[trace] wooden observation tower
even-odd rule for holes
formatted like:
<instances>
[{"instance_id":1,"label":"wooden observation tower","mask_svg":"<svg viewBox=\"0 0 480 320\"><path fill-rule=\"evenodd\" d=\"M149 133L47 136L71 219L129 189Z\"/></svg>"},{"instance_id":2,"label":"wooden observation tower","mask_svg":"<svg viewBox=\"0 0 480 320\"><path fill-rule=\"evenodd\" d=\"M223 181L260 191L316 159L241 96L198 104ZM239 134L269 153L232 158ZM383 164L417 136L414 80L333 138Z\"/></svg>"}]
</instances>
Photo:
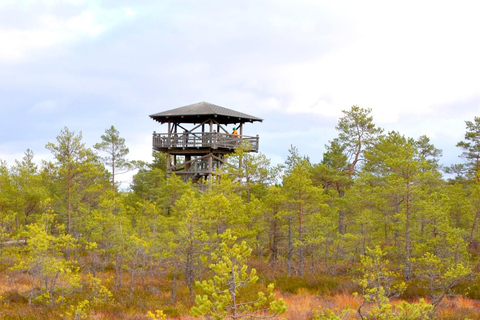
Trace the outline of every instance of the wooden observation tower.
<instances>
[{"instance_id":1,"label":"wooden observation tower","mask_svg":"<svg viewBox=\"0 0 480 320\"><path fill-rule=\"evenodd\" d=\"M259 136L247 136L243 134L244 124L256 121L262 122L262 119L229 109L205 102L190 105L150 115L152 119L162 124L167 124L167 133L153 133L153 149L167 154L167 177L173 173L182 176L185 181L189 179L196 183L201 178L206 179L213 175L214 170L221 167L224 161L224 155L233 153L236 147L243 143L247 142L251 152L258 152L259 142ZM231 130L226 127L230 124L234 124ZM237 133L233 135L233 128L237 129Z\"/></svg>"}]
</instances>

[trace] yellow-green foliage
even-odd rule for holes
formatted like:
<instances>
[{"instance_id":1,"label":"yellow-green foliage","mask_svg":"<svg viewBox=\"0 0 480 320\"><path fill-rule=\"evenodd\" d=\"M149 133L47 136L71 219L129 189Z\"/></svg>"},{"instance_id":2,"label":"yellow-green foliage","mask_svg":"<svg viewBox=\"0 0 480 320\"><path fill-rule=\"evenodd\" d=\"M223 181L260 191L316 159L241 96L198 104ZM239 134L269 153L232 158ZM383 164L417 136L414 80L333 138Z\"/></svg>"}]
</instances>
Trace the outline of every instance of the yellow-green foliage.
<instances>
[{"instance_id":1,"label":"yellow-green foliage","mask_svg":"<svg viewBox=\"0 0 480 320\"><path fill-rule=\"evenodd\" d=\"M351 315L353 315L356 311L351 309L339 310L332 310L327 308L319 311L315 311L315 314L312 320L343 320L350 316Z\"/></svg>"},{"instance_id":2,"label":"yellow-green foliage","mask_svg":"<svg viewBox=\"0 0 480 320\"><path fill-rule=\"evenodd\" d=\"M27 272L31 278L31 282L30 301L47 304L52 304L63 303L65 297L81 286L79 269L73 261L65 260L63 250L72 250L75 246L73 237L69 235L54 235L49 231L54 217L53 215L44 215L43 220L27 226L25 232L21 235L27 239L27 244L22 252L16 257L17 261L11 270L18 270Z\"/></svg>"},{"instance_id":3,"label":"yellow-green foliage","mask_svg":"<svg viewBox=\"0 0 480 320\"><path fill-rule=\"evenodd\" d=\"M397 273L389 269L389 261L385 259L385 253L378 245L374 249L367 248L366 254L361 258L362 266L362 276L358 281L362 289L364 301L358 310L359 314L365 319L388 320L415 320L430 319L433 311L433 306L422 300L418 303L411 304L404 301L398 305L391 304L390 297L397 296L405 290L406 284L402 281L395 281L399 276ZM369 310L363 313L362 307L367 303L372 303L373 307Z\"/></svg>"},{"instance_id":4,"label":"yellow-green foliage","mask_svg":"<svg viewBox=\"0 0 480 320\"><path fill-rule=\"evenodd\" d=\"M213 278L206 280L196 282L196 285L202 290L203 294L196 296L195 301L196 305L190 310L193 316L203 316L208 315L212 316L216 319L224 319L228 317L234 319L241 319L245 317L255 316L256 318L269 317L286 311L286 305L282 299L276 300L274 294L274 284L268 285L267 292L259 291L256 300L250 301L243 300L240 294L240 288L249 286L254 284L258 281L258 277L254 268L249 269L245 263L251 253L251 247L250 249L244 240L241 244L236 243L236 237L232 235L231 230L227 228L226 232L220 235L222 241L218 249L212 253L212 259L216 263L212 263L209 267L214 273Z\"/></svg>"},{"instance_id":5,"label":"yellow-green foliage","mask_svg":"<svg viewBox=\"0 0 480 320\"><path fill-rule=\"evenodd\" d=\"M164 314L162 310L156 310L155 313L153 313L150 311L148 311L147 316L148 317L152 320L164 320L166 319L166 315Z\"/></svg>"},{"instance_id":6,"label":"yellow-green foliage","mask_svg":"<svg viewBox=\"0 0 480 320\"><path fill-rule=\"evenodd\" d=\"M464 316L477 319L480 308L473 302L467 306L448 303L448 314L440 303L450 293L479 297L480 287L469 275L480 268L480 184L477 180L479 169L474 146L480 145L480 116L467 125L469 136L461 145L468 165L455 167L456 183L444 179L440 172L439 153L425 136L416 141L397 132L383 133L373 125L370 110L353 106L338 123L339 136L328 143L322 162L315 164L293 146L281 175L279 166L272 168L265 156L247 153L248 146L241 146L216 175L197 188L177 176L165 177L167 158L156 153L153 164L138 162L139 169L128 192L119 190L114 182L125 156L121 149L116 164L104 162L81 142L82 136L64 128L55 142L45 145L52 153L51 160L36 166L31 150L11 167L0 159L0 288L2 318L57 319L61 317L115 319L144 316L149 309L157 319L164 315L152 311L159 309L167 316L180 318L189 312L219 317L264 316L282 312L286 304L275 299L273 281L279 293L306 312L295 319L312 317L312 308L340 292L355 303L337 304L338 310L323 309L315 316L319 319L360 318L422 318L431 308L423 302L409 304L390 300L401 296L428 297L431 304L437 306L435 316L452 319ZM123 141L112 126L97 147L113 160L114 152L103 148ZM290 298L296 293L316 296L306 303ZM361 292L355 297L348 295L353 291ZM360 309L352 313L343 307Z\"/></svg>"},{"instance_id":7,"label":"yellow-green foliage","mask_svg":"<svg viewBox=\"0 0 480 320\"><path fill-rule=\"evenodd\" d=\"M397 273L389 269L389 261L385 259L385 252L378 246L372 249L368 248L366 254L361 257L362 269L361 267L362 277L357 280L362 290L362 297L363 301L357 311L361 318L365 320L424 320L431 319L433 311L433 305L426 303L423 299L418 303L410 303L403 301L399 304L395 304L391 302L390 297L398 295L405 290L406 284L401 281L395 281L399 277ZM348 309L335 311L328 309L323 309L315 315L314 320L340 320L352 314L354 310ZM362 308L367 304L371 304L371 308L366 311Z\"/></svg>"},{"instance_id":8,"label":"yellow-green foliage","mask_svg":"<svg viewBox=\"0 0 480 320\"><path fill-rule=\"evenodd\" d=\"M441 259L435 255L427 252L421 257L417 259L412 259L416 267L416 275L423 283L426 288L428 288L431 301L434 306L441 302L445 295L451 292L454 287L462 280L463 280L473 273L469 265L461 261L454 262L453 258Z\"/></svg>"}]
</instances>

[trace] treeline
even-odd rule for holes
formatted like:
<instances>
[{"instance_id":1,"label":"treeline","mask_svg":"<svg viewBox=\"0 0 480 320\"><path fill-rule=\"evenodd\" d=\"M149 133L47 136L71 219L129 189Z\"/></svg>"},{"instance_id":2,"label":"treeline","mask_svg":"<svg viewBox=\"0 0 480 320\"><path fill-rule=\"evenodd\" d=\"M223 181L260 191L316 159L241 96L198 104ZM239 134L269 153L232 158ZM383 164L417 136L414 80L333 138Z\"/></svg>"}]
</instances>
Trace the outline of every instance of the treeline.
<instances>
[{"instance_id":1,"label":"treeline","mask_svg":"<svg viewBox=\"0 0 480 320\"><path fill-rule=\"evenodd\" d=\"M226 165L203 188L183 182L178 176L166 177L166 161L162 154L154 153L152 163L127 160L128 150L124 140L112 125L91 149L82 142L82 135L63 128L55 141L45 145L52 152L53 160L35 164L33 151L27 150L22 158L9 167L3 160L0 164L0 214L1 272L11 278L28 275L28 287L19 294L27 299L26 303L62 307L65 315L85 314L90 310L120 301L131 301L139 291L158 285L147 279L169 279L168 295L171 302L188 293L192 300L196 292L195 282L211 276L212 252L218 249L226 230L253 249L250 259L268 264L270 270L263 275L273 281L278 277L310 277L317 274L356 276L355 269L370 256L388 258L390 269L409 286L422 287L422 292L434 306L466 279L473 279L479 267L480 237L480 117L466 123L465 140L458 143L464 163L446 168L438 164L442 152L431 144L428 137L411 138L394 131L386 132L374 124L370 110L354 106L337 121L338 137L328 142L321 163L313 163L292 146L285 164L275 166L262 154L250 154L240 147L228 160ZM131 169L137 169L129 191L118 190L119 175ZM460 292L478 298L480 292L472 290ZM445 171L456 178L446 180L441 173ZM104 278L105 272L111 272L112 279Z\"/></svg>"}]
</instances>

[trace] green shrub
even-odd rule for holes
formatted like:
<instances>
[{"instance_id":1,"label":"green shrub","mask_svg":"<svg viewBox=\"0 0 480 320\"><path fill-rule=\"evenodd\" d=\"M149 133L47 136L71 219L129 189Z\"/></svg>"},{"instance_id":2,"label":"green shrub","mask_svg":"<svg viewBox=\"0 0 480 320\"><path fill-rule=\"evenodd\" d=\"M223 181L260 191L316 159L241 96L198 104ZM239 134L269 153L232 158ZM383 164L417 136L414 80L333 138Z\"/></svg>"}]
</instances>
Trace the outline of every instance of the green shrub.
<instances>
[{"instance_id":1,"label":"green shrub","mask_svg":"<svg viewBox=\"0 0 480 320\"><path fill-rule=\"evenodd\" d=\"M163 309L163 313L168 316L171 317L176 317L180 316L180 312L179 312L178 308L174 307L166 307Z\"/></svg>"},{"instance_id":2,"label":"green shrub","mask_svg":"<svg viewBox=\"0 0 480 320\"><path fill-rule=\"evenodd\" d=\"M282 291L287 293L296 294L300 288L304 288L307 289L307 283L305 278L303 278L295 276L281 276L283 277L278 277L275 281L275 286Z\"/></svg>"},{"instance_id":3,"label":"green shrub","mask_svg":"<svg viewBox=\"0 0 480 320\"><path fill-rule=\"evenodd\" d=\"M297 294L301 288L313 294L326 295L331 295L337 292L354 292L357 286L348 278L338 276L334 277L323 275L309 276L303 278L296 276L282 276L275 279L275 283L276 287L286 293Z\"/></svg>"}]
</instances>

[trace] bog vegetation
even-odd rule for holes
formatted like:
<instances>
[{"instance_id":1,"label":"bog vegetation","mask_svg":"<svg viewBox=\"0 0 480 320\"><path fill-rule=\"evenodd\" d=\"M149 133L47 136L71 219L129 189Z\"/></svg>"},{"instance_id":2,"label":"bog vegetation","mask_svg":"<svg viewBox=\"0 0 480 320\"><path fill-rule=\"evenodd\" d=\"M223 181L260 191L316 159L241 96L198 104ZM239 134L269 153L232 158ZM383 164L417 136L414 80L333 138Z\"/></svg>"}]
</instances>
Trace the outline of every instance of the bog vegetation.
<instances>
[{"instance_id":1,"label":"bog vegetation","mask_svg":"<svg viewBox=\"0 0 480 320\"><path fill-rule=\"evenodd\" d=\"M370 110L352 106L338 121L336 138L328 142L321 163L313 163L292 146L285 164L273 166L263 154L252 154L239 147L220 171L201 188L182 181L177 176L165 177L166 161L162 154L153 154L152 162L128 161L128 148L115 127L108 128L91 149L82 142L82 134L63 128L54 142L45 144L52 154L52 161L37 163L31 150L12 165L0 161L0 316L4 319L251 319L255 318L318 319L480 319L480 281L480 117L466 123L465 139L457 144L460 156L459 164L444 168L439 162L441 153L426 136L410 138L399 132L385 132L374 124ZM122 172L137 169L129 190L118 190Z\"/></svg>"}]
</instances>

